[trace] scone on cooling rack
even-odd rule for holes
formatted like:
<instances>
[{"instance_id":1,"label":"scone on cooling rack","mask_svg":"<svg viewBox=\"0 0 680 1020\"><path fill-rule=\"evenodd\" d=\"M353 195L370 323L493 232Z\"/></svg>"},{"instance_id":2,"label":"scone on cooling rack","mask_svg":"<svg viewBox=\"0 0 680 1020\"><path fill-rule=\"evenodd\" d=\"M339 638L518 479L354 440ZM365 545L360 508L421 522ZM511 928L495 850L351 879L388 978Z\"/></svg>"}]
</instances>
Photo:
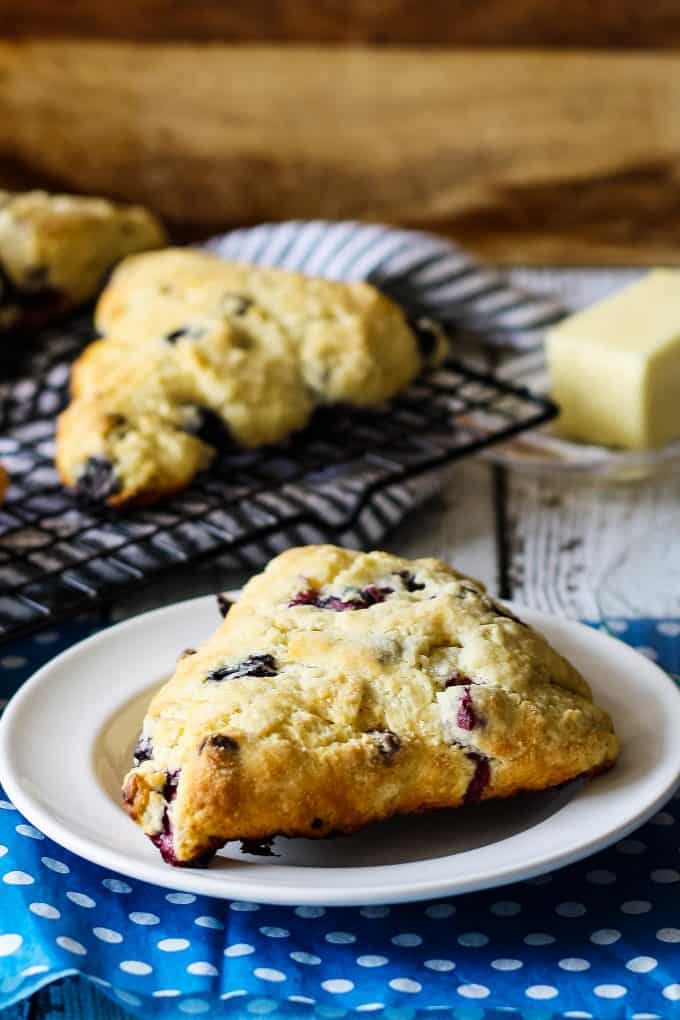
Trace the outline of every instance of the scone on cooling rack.
<instances>
[{"instance_id":1,"label":"scone on cooling rack","mask_svg":"<svg viewBox=\"0 0 680 1020\"><path fill-rule=\"evenodd\" d=\"M153 502L184 487L213 456L217 447L231 443L246 449L279 442L306 425L317 405L344 403L362 407L380 405L413 380L427 361L442 357L441 337L409 325L399 307L369 284L336 282L225 261L205 252L169 249L124 260L97 304L96 323L104 338L90 345L72 369L72 402L58 422L57 466L64 483L113 506Z\"/></svg>"},{"instance_id":2,"label":"scone on cooling rack","mask_svg":"<svg viewBox=\"0 0 680 1020\"><path fill-rule=\"evenodd\" d=\"M0 332L11 332L38 327L92 298L100 286L107 271L118 261L129 254L161 246L166 238L158 220L143 207L113 204L105 199L52 194L42 191L16 193L0 190Z\"/></svg>"},{"instance_id":3,"label":"scone on cooling rack","mask_svg":"<svg viewBox=\"0 0 680 1020\"><path fill-rule=\"evenodd\" d=\"M275 558L263 573L253 578L216 633L200 648L182 653L174 676L152 700L122 792L127 810L172 865L204 864L227 840L267 840L276 835L316 838L354 831L380 819L539 790L608 769L617 758L618 744L609 715L593 703L588 683L542 636L491 600L482 585L435 559L408 561L383 552L361 553L330 546L295 548Z\"/></svg>"}]
</instances>

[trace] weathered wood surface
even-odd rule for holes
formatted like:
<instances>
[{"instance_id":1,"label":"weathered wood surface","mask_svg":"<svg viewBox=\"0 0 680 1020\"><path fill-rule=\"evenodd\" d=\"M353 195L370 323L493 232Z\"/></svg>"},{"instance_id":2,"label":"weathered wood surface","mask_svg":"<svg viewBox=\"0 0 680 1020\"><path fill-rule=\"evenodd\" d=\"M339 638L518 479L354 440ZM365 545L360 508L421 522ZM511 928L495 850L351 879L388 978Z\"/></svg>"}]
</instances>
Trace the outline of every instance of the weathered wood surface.
<instances>
[{"instance_id":1,"label":"weathered wood surface","mask_svg":"<svg viewBox=\"0 0 680 1020\"><path fill-rule=\"evenodd\" d=\"M52 0L0 0L0 18L4 35L53 36L63 35L129 39L167 40L327 42L428 45L523 45L601 47L672 47L680 44L680 10L675 0L658 0L646 6L632 0L596 3L591 0L432 0L426 4L416 0L346 0L342 3L330 0L193 0L188 4L172 0L120 0L116 5L86 0L57 3Z\"/></svg>"},{"instance_id":2,"label":"weathered wood surface","mask_svg":"<svg viewBox=\"0 0 680 1020\"><path fill-rule=\"evenodd\" d=\"M396 222L441 230L501 263L680 263L680 55L664 55L422 49L139 44L52 41L32 43L0 42L0 183L12 186L42 185L148 202L179 231L196 236L233 224L294 217L352 217Z\"/></svg>"}]
</instances>

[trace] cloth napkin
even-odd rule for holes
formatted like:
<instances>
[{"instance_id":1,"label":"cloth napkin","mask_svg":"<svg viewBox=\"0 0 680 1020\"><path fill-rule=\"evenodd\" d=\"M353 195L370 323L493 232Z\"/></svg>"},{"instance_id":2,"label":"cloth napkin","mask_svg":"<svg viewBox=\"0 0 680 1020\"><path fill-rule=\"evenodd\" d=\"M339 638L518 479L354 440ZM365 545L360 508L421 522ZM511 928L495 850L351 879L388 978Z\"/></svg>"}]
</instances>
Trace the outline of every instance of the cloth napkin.
<instances>
[{"instance_id":1,"label":"cloth napkin","mask_svg":"<svg viewBox=\"0 0 680 1020\"><path fill-rule=\"evenodd\" d=\"M248 1020L265 1015L335 1019L374 1012L393 1020L407 1020L437 1010L461 1020L496 1018L515 1012L531 1020L559 1017L648 1019L680 1017L680 800L677 795L647 825L612 848L558 872L494 890L431 902L358 908L276 907L211 899L162 889L109 872L73 855L46 838L16 811L0 788L0 1009L27 996L47 982L78 972L131 1013L166 1018L205 1014ZM94 622L72 623L4 648L0 657L5 696L58 650L98 627ZM676 665L680 620L615 621L620 636L663 665Z\"/></svg>"}]
</instances>

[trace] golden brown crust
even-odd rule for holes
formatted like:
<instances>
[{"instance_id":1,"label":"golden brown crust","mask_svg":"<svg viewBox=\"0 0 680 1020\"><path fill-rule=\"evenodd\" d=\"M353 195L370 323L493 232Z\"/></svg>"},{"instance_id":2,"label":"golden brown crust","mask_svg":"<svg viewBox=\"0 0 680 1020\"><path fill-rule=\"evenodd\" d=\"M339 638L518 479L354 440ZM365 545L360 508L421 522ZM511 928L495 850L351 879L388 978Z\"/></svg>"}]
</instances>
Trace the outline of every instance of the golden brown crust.
<instances>
[{"instance_id":1,"label":"golden brown crust","mask_svg":"<svg viewBox=\"0 0 680 1020\"><path fill-rule=\"evenodd\" d=\"M162 226L150 212L143 207L115 204L104 199L52 194L41 191L14 193L0 190L0 269L4 275L4 291L0 306L0 329L18 329L47 321L92 298L101 286L106 272L120 260L131 253L161 246L166 241Z\"/></svg>"},{"instance_id":2,"label":"golden brown crust","mask_svg":"<svg viewBox=\"0 0 680 1020\"><path fill-rule=\"evenodd\" d=\"M252 448L277 442L306 425L317 405L342 401L360 406L377 404L393 396L416 375L422 365L417 342L400 309L374 288L364 283L345 284L225 261L203 252L170 249L128 259L116 270L97 307L97 325L107 335L89 346L72 368L72 403L65 413L66 424L59 429L57 460L61 477L71 487L87 474L91 457L109 462L116 479L115 490L104 494L110 505L152 500L186 485L215 449L196 446L196 440L182 440L180 434L192 430L191 418L207 411L223 424L226 434L241 447ZM126 424L125 437L108 423L123 419Z\"/></svg>"},{"instance_id":3,"label":"golden brown crust","mask_svg":"<svg viewBox=\"0 0 680 1020\"><path fill-rule=\"evenodd\" d=\"M2 464L0 464L0 505L2 505L9 483L9 477L6 470Z\"/></svg>"},{"instance_id":4,"label":"golden brown crust","mask_svg":"<svg viewBox=\"0 0 680 1020\"><path fill-rule=\"evenodd\" d=\"M193 863L226 840L267 838L273 834L319 838L337 832L349 832L396 814L416 813L545 788L606 769L616 760L618 745L609 716L593 704L587 682L540 635L496 606L480 585L437 560L406 561L385 553L365 554L324 546L291 550L272 561L266 571L252 580L217 632L201 649L181 659L175 675L152 701L143 727L143 755L125 780L124 796L129 814L158 842L171 863Z\"/></svg>"}]
</instances>

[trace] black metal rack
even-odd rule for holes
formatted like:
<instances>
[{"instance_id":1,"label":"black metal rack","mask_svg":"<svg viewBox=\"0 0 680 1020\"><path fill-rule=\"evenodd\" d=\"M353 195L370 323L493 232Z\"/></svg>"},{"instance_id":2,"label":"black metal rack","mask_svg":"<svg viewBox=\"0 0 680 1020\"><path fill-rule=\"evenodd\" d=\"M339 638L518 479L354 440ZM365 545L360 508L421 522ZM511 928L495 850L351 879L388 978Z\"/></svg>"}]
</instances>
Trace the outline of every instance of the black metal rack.
<instances>
[{"instance_id":1,"label":"black metal rack","mask_svg":"<svg viewBox=\"0 0 680 1020\"><path fill-rule=\"evenodd\" d=\"M305 541L369 541L372 519L386 528L402 516L412 501L407 483L445 465L549 420L555 413L554 404L454 359L418 380L386 408L371 412L343 407L325 408L304 432L275 447L243 452L226 452L187 489L161 505L124 513L83 505L59 483L53 464L55 416L67 401L69 362L92 334L91 322L82 318L52 333L25 365L31 375L0 386L0 459L10 471L12 484L0 514L0 640L17 637L113 599L176 568L226 554L249 565L262 556L256 550L265 544L267 552Z\"/></svg>"}]
</instances>

